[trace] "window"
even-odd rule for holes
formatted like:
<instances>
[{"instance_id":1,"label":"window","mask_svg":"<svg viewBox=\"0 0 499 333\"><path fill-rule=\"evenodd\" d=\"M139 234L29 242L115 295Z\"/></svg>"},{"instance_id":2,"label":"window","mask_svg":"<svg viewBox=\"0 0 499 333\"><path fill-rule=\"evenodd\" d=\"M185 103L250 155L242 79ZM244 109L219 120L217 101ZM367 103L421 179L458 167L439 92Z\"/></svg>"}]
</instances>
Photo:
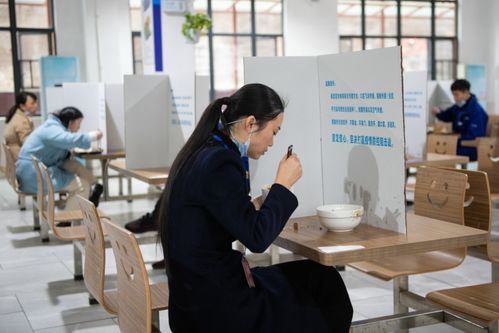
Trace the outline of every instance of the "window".
<instances>
[{"instance_id":1,"label":"window","mask_svg":"<svg viewBox=\"0 0 499 333\"><path fill-rule=\"evenodd\" d=\"M140 0L129 0L130 16L131 33L132 43L133 69L133 74L143 74L142 54L141 31L142 21L141 14L142 16L141 8L141 4Z\"/></svg>"},{"instance_id":2,"label":"window","mask_svg":"<svg viewBox=\"0 0 499 333\"><path fill-rule=\"evenodd\" d=\"M210 75L213 98L229 95L244 84L243 69L243 57L252 56L276 56L283 55L282 0L194 0L194 11L206 13L212 18L213 25L207 35L201 36L200 40L196 45L196 73L200 75Z\"/></svg>"},{"instance_id":3,"label":"window","mask_svg":"<svg viewBox=\"0 0 499 333\"><path fill-rule=\"evenodd\" d=\"M0 115L5 115L6 111L14 104L16 94L23 90L38 93L40 85L40 74L39 65L40 57L55 54L55 33L53 25L53 19L52 0L0 0Z\"/></svg>"},{"instance_id":4,"label":"window","mask_svg":"<svg viewBox=\"0 0 499 333\"><path fill-rule=\"evenodd\" d=\"M347 52L401 45L404 69L409 71L420 70L427 70L431 79L454 79L456 75L457 59L457 0L415 0L411 1L401 0L338 0L338 16L340 40L340 52Z\"/></svg>"}]
</instances>

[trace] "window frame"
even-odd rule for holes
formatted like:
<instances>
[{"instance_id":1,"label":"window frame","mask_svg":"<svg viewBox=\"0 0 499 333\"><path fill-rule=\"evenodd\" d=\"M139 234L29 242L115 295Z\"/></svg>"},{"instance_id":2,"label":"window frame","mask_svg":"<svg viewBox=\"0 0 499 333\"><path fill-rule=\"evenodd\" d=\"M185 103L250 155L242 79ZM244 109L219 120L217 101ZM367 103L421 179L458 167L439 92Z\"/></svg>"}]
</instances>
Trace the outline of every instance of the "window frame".
<instances>
[{"instance_id":1,"label":"window frame","mask_svg":"<svg viewBox=\"0 0 499 333\"><path fill-rule=\"evenodd\" d=\"M431 5L431 36L407 35L402 35L402 23L401 8L402 4L405 0L395 0L397 5L397 32L395 36L383 35L370 35L366 34L366 12L365 7L369 0L360 0L361 10L361 35L340 35L339 40L360 39L362 43L362 49L365 50L366 46L366 39L372 38L387 39L397 39L397 45L400 45L402 38L423 38L429 40L429 67L428 72L430 75L432 80L435 80L437 76L437 63L435 46L437 41L446 40L452 41L454 46L452 64L452 79L455 79L457 74L458 55L458 50L459 46L457 33L458 33L458 17L459 4L457 0L418 0L419 2L430 3ZM455 31L455 36L436 36L435 5L438 3L453 3L455 6L455 15L454 13L455 23L454 27ZM406 0L409 1L415 1L413 0Z\"/></svg>"},{"instance_id":2,"label":"window frame","mask_svg":"<svg viewBox=\"0 0 499 333\"><path fill-rule=\"evenodd\" d=\"M14 89L13 93L16 95L24 90L38 91L39 87L24 87L21 62L28 61L20 58L21 53L20 46L20 34L35 34L46 35L48 40L49 52L50 55L57 55L54 20L54 11L53 0L47 0L48 13L49 17L48 20L51 26L50 28L33 28L17 27L16 6L15 0L8 0L9 12L9 26L5 27L0 27L0 31L6 31L10 33L11 45L12 52L11 53L11 58L13 71Z\"/></svg>"}]
</instances>

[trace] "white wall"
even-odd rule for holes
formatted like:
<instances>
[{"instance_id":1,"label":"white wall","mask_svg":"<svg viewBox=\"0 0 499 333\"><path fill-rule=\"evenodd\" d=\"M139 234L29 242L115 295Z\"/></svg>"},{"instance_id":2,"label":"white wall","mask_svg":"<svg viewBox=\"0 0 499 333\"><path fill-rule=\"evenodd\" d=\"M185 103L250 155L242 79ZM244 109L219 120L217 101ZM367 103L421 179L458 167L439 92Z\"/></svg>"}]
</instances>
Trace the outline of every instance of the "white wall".
<instances>
[{"instance_id":1,"label":"white wall","mask_svg":"<svg viewBox=\"0 0 499 333\"><path fill-rule=\"evenodd\" d=\"M132 73L133 67L129 7L128 0L107 0L103 1L93 0L54 0L54 14L58 55L78 56L80 60L81 81L113 83L123 82L123 75Z\"/></svg>"},{"instance_id":2,"label":"white wall","mask_svg":"<svg viewBox=\"0 0 499 333\"><path fill-rule=\"evenodd\" d=\"M91 70L88 66L86 59L85 31L83 27L83 17L82 13L83 9L83 5L82 0L54 0L54 17L56 34L57 54L63 56L76 56L79 58L80 68L80 77L82 81L87 81L87 72Z\"/></svg>"},{"instance_id":3,"label":"white wall","mask_svg":"<svg viewBox=\"0 0 499 333\"><path fill-rule=\"evenodd\" d=\"M337 11L337 0L283 0L284 30L284 48L286 56L305 56L338 53L338 47L339 41L338 34Z\"/></svg>"},{"instance_id":4,"label":"white wall","mask_svg":"<svg viewBox=\"0 0 499 333\"><path fill-rule=\"evenodd\" d=\"M499 24L497 21L497 14L499 11L499 6L496 0L480 0L479 6L476 0L459 0L459 27L458 31L459 41L459 62L466 64L483 64L487 66L487 113L499 113L497 109L496 102L499 96L497 90L499 86L499 48L498 44L499 34Z\"/></svg>"}]
</instances>

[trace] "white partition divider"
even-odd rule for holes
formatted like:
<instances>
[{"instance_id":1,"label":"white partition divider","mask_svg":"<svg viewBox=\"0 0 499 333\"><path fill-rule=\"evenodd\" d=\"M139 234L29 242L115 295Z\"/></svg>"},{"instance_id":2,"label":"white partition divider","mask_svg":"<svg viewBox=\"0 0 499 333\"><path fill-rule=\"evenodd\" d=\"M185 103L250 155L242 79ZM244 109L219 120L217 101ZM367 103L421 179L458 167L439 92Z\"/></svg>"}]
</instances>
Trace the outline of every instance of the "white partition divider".
<instances>
[{"instance_id":1,"label":"white partition divider","mask_svg":"<svg viewBox=\"0 0 499 333\"><path fill-rule=\"evenodd\" d=\"M210 76L205 76L195 75L195 106L196 124L198 123L200 118L201 118L202 114L210 102Z\"/></svg>"},{"instance_id":2,"label":"white partition divider","mask_svg":"<svg viewBox=\"0 0 499 333\"><path fill-rule=\"evenodd\" d=\"M64 95L63 88L62 86L59 86L55 87L49 87L45 88L45 93L46 113L47 115L52 113L58 111L64 107Z\"/></svg>"},{"instance_id":3,"label":"white partition divider","mask_svg":"<svg viewBox=\"0 0 499 333\"><path fill-rule=\"evenodd\" d=\"M125 137L126 167L132 169L165 167L170 165L170 132L172 128L170 125L170 121L172 101L171 96L171 88L168 75L125 75L124 80Z\"/></svg>"},{"instance_id":4,"label":"white partition divider","mask_svg":"<svg viewBox=\"0 0 499 333\"><path fill-rule=\"evenodd\" d=\"M256 161L250 160L251 187L253 196L260 196L262 185L274 183L279 162L287 151L287 147L292 144L302 163L304 171L302 179L292 189L299 199L299 206L295 212L294 217L306 216L315 214L315 208L323 202L322 183L320 133L319 95L317 79L316 57L253 57L244 59L245 83L261 83L272 87L283 99L287 105L284 112L284 120L279 133L274 139L273 146L269 148L269 152Z\"/></svg>"},{"instance_id":5,"label":"white partition divider","mask_svg":"<svg viewBox=\"0 0 499 333\"><path fill-rule=\"evenodd\" d=\"M118 83L116 84L105 84L106 115L107 126L106 130L107 136L107 147L108 151L125 151L125 130L124 99L123 84Z\"/></svg>"},{"instance_id":6,"label":"white partition divider","mask_svg":"<svg viewBox=\"0 0 499 333\"><path fill-rule=\"evenodd\" d=\"M426 96L427 92L427 71L416 71L414 72L404 72L404 117L405 123L406 155L406 159L423 159L426 155L427 119L427 100Z\"/></svg>"},{"instance_id":7,"label":"white partition divider","mask_svg":"<svg viewBox=\"0 0 499 333\"><path fill-rule=\"evenodd\" d=\"M100 83L63 83L63 105L76 107L83 113L84 119L81 124L80 132L87 132L94 131L98 129L103 132L103 136L101 140L94 143L95 148L99 147L106 151L107 147L106 118L105 93L104 84Z\"/></svg>"},{"instance_id":8,"label":"white partition divider","mask_svg":"<svg viewBox=\"0 0 499 333\"><path fill-rule=\"evenodd\" d=\"M294 188L300 204L294 216L315 214L315 208L321 204L342 203L354 203L363 205L366 212L363 221L382 228L405 233L405 199L404 190L405 178L403 98L400 47L314 57L245 58L245 83L259 82L269 85L288 101L282 133L277 136L270 156L251 164L253 194L257 195L262 184L273 182L280 157L284 155L286 146L293 143L303 165L304 175Z\"/></svg>"}]
</instances>

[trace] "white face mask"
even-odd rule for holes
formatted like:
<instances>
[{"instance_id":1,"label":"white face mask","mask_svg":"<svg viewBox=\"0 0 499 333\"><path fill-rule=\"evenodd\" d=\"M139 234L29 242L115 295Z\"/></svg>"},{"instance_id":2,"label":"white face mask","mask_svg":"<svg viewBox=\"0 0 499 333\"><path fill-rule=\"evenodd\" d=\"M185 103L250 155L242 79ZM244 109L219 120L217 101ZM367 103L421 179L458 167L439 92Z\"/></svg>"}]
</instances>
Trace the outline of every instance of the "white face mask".
<instances>
[{"instance_id":1,"label":"white face mask","mask_svg":"<svg viewBox=\"0 0 499 333\"><path fill-rule=\"evenodd\" d=\"M240 152L241 156L248 156L247 153L249 149L250 144L250 140L252 133L253 132L250 132L247 140L243 143L239 142L237 139L232 136L232 132L231 135L231 139L238 148L239 152ZM231 122L227 123L226 125L228 125L244 121L247 119L241 119Z\"/></svg>"},{"instance_id":2,"label":"white face mask","mask_svg":"<svg viewBox=\"0 0 499 333\"><path fill-rule=\"evenodd\" d=\"M458 102L455 104L459 107L463 107L466 103L467 102L463 100L463 101Z\"/></svg>"}]
</instances>

